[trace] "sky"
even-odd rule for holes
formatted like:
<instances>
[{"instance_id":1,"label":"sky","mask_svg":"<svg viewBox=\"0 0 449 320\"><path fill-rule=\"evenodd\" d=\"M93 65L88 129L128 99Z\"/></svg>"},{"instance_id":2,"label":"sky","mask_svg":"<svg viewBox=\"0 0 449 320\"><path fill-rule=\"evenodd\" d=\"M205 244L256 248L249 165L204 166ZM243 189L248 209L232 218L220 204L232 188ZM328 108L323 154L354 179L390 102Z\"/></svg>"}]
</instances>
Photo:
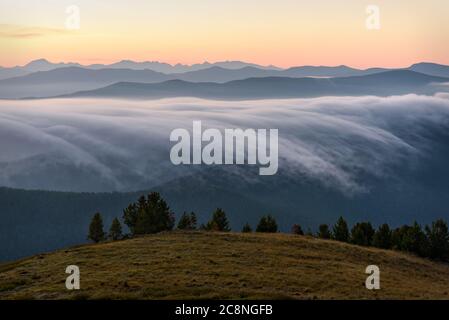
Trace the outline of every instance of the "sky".
<instances>
[{"instance_id":1,"label":"sky","mask_svg":"<svg viewBox=\"0 0 449 320\"><path fill-rule=\"evenodd\" d=\"M224 1L208 0L38 0L2 0L0 4L0 66L22 65L34 59L45 58L53 62L110 63L125 59L140 61L157 61L188 64L229 60L239 60L266 65L272 64L282 67L301 65L346 65L362 68L377 66L384 67L403 67L421 61L449 64L449 0L340 0L315 0L311 1L293 0L228 0ZM367 28L367 19L373 15L367 12L368 5L376 5L379 9L379 28ZM76 14L67 7L73 5L79 8L79 28L73 28Z\"/></svg>"}]
</instances>

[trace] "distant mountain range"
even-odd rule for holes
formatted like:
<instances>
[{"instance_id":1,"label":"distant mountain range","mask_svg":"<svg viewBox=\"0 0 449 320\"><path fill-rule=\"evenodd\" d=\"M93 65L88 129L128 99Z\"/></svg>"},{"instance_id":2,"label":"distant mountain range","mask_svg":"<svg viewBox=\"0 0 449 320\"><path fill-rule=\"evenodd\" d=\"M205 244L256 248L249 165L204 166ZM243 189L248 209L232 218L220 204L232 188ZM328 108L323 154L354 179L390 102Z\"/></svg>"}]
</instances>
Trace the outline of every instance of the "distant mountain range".
<instances>
[{"instance_id":1,"label":"distant mountain range","mask_svg":"<svg viewBox=\"0 0 449 320\"><path fill-rule=\"evenodd\" d=\"M50 71L58 68L73 67L77 67L94 70L105 69L119 69L142 70L146 69L166 74L183 73L208 69L215 67L231 70L236 70L251 67L247 70L256 69L268 71L264 76L285 76L304 77L309 76L336 77L362 75L391 70L387 68L380 68L358 69L349 67L344 65L336 66L296 66L286 69L277 67L272 65L266 66L239 61L224 61L212 63L206 62L199 64L188 65L182 64L176 64L172 65L164 62L152 61L137 62L130 60L124 60L110 64L99 64L83 65L71 62L65 63L52 63L45 59L39 59L30 62L23 66L17 66L9 68L5 67L0 67L0 80L24 75L40 71ZM449 66L434 63L422 62L414 64L407 68L401 68L436 76L449 77Z\"/></svg>"},{"instance_id":2,"label":"distant mountain range","mask_svg":"<svg viewBox=\"0 0 449 320\"><path fill-rule=\"evenodd\" d=\"M220 96L216 90L232 87L232 83L225 86L213 85L254 78L268 78L258 81L257 85L262 85L276 81L279 84L287 84L294 87L303 86L294 96L307 96L301 93L312 86L311 96L315 96L314 90L328 94L354 94L346 89L334 88L335 84L347 82L352 80L320 80L312 79L293 81L284 78L330 78L359 77L385 73L391 71L397 72L392 74L402 74L401 78L394 78L394 81L406 81L406 76L411 76L414 82L418 76L410 71L418 72L435 78L428 77L426 81L445 82L442 78L449 78L449 66L440 65L431 63L421 63L413 65L406 69L398 69L372 68L363 70L342 66L331 67L321 66L316 67L312 66L293 67L288 69L280 69L272 66L267 67L241 62L220 62L212 64L206 63L191 66L177 65L173 66L157 62L143 62L123 61L110 65L99 65L81 66L75 63L65 63L53 64L45 60L36 60L23 67L7 68L0 68L0 79L7 78L0 81L0 98L7 99L28 98L32 97L37 98L66 95L81 91L101 90L101 94L115 88L122 90L125 85L129 91L130 84L123 84L123 82L130 82L143 84L162 83L171 80L178 80L194 83L205 82L209 84L191 85L177 81L163 84L157 87L165 90L169 86L169 96L180 96L172 89L177 86L179 92L182 88L195 89L190 95L197 96ZM274 97L282 93L288 96L292 96L285 87L282 92L272 93ZM213 90L207 94L194 92L205 90ZM244 83L255 85L255 79ZM399 87L402 83L393 83L394 87ZM233 94L238 98L242 93L237 92ZM256 95L242 94L249 97L256 97ZM371 83L377 87L383 83ZM110 85L115 86L107 89L101 89ZM151 92L155 88L147 87ZM400 92L408 92L408 89ZM357 87L361 86L356 82ZM134 85L143 88L144 86Z\"/></svg>"},{"instance_id":3,"label":"distant mountain range","mask_svg":"<svg viewBox=\"0 0 449 320\"><path fill-rule=\"evenodd\" d=\"M120 69L143 70L147 69L167 74L176 73L182 73L192 71L196 71L210 68L215 66L228 69L240 69L246 67L253 67L264 70L283 70L275 66L263 66L256 64L237 61L225 61L213 63L206 62L199 64L188 65L180 64L173 65L166 63L154 61L137 62L129 60L124 60L110 64L100 64L82 65L78 63L52 63L45 59L37 59L23 66L17 66L9 68L0 67L0 80L24 75L39 71L47 71L59 68L70 67L77 67L94 70L103 69Z\"/></svg>"},{"instance_id":4,"label":"distant mountain range","mask_svg":"<svg viewBox=\"0 0 449 320\"><path fill-rule=\"evenodd\" d=\"M406 70L396 70L362 76L331 78L298 78L276 77L252 78L227 82L222 84L209 82L194 83L181 80L173 80L151 84L128 82L121 82L99 89L87 91L83 91L68 95L66 97L110 97L152 99L172 97L190 97L227 100L277 98L292 98L351 95L351 96L370 95L384 96L414 93L423 94L432 94L438 91L438 87L432 86L433 83L440 83L449 82L448 78L437 77Z\"/></svg>"}]
</instances>

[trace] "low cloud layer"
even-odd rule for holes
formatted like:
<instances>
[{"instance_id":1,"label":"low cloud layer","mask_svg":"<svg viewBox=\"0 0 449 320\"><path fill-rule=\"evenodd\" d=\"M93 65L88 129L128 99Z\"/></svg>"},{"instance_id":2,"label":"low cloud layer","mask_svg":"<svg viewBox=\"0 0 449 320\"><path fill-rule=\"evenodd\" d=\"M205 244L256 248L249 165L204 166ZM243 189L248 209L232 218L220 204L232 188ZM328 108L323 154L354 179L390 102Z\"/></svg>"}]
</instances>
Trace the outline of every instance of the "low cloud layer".
<instances>
[{"instance_id":1,"label":"low cloud layer","mask_svg":"<svg viewBox=\"0 0 449 320\"><path fill-rule=\"evenodd\" d=\"M225 102L183 98L153 101L66 99L16 101L0 101L0 185L9 187L77 191L124 191L150 188L204 167L172 166L169 157L170 144L169 133L176 128L192 129L192 120L201 120L205 127L220 128L279 128L279 174L286 174L296 179L309 179L346 193L364 192L368 187L364 181L364 176L384 177L394 175L396 166L420 166L431 155L434 142L428 132L447 132L449 125L449 100L446 94L438 94L432 97L412 95L385 98L375 97L329 97L305 99ZM241 167L238 171L244 178L263 182L264 178Z\"/></svg>"}]
</instances>

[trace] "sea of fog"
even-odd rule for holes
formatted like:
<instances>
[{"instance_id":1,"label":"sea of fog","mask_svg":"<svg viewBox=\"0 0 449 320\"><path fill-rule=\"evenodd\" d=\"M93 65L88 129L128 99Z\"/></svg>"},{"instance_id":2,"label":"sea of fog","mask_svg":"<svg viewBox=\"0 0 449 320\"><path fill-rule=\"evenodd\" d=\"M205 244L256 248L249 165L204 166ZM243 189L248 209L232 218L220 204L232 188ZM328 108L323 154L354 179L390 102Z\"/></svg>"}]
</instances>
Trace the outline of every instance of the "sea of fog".
<instances>
[{"instance_id":1,"label":"sea of fog","mask_svg":"<svg viewBox=\"0 0 449 320\"><path fill-rule=\"evenodd\" d=\"M294 179L309 179L346 193L364 192L368 188L363 177L370 176L381 179L394 176L396 166L420 167L432 157L434 148L449 141L435 142L435 138L448 132L449 124L449 95L441 93L434 96L411 95L387 97L327 97L308 99L265 100L251 101L214 101L186 98L149 101L92 99L0 100L0 186L19 188L73 191L126 191L147 189L188 174L203 170L205 166L174 166L170 161L170 132L178 127L192 130L192 121L200 120L205 128L279 129L279 172ZM237 171L243 179L262 181L267 178L256 174L247 167L239 166ZM235 170L234 166L228 166L222 170Z\"/></svg>"}]
</instances>

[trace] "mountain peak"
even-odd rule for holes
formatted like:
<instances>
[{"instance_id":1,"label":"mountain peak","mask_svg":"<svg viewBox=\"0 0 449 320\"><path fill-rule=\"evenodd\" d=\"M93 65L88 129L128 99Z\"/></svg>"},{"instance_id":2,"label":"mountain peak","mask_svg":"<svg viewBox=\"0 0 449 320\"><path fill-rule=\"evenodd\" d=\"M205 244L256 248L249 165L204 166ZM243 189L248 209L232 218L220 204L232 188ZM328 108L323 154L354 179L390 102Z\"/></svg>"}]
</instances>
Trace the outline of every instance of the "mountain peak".
<instances>
[{"instance_id":1,"label":"mountain peak","mask_svg":"<svg viewBox=\"0 0 449 320\"><path fill-rule=\"evenodd\" d=\"M39 59L38 59L30 61L29 63L25 65L25 67L41 65L48 65L52 64L46 59L43 58Z\"/></svg>"}]
</instances>

